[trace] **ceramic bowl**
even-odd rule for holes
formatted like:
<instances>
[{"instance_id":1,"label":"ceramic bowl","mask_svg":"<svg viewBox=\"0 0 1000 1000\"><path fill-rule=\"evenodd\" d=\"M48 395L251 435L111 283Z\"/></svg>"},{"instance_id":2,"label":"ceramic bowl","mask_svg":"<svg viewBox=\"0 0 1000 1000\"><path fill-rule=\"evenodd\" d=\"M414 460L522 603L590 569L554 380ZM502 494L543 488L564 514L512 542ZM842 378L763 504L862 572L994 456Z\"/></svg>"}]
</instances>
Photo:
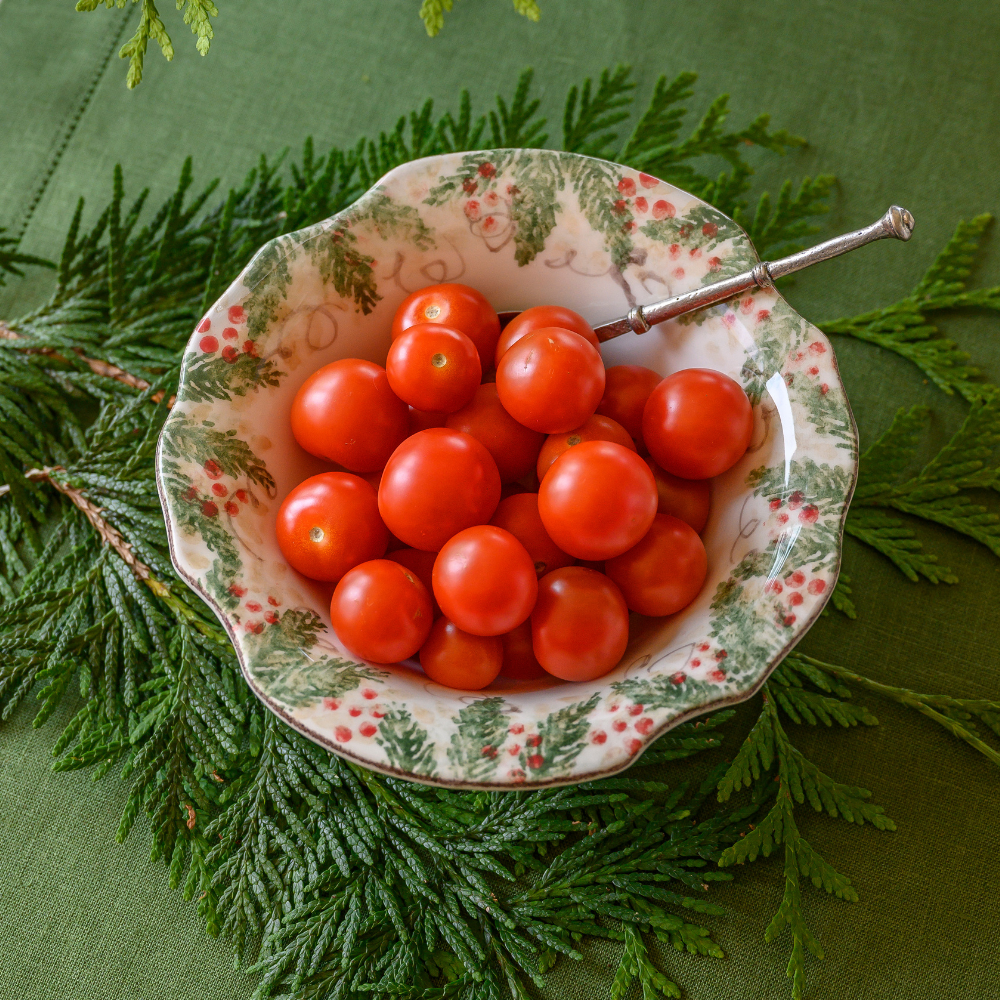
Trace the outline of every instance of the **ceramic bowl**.
<instances>
[{"instance_id":1,"label":"ceramic bowl","mask_svg":"<svg viewBox=\"0 0 1000 1000\"><path fill-rule=\"evenodd\" d=\"M760 292L604 345L605 364L638 363L665 374L692 366L717 369L740 381L754 402L755 434L745 458L715 482L711 518L704 534L710 569L703 591L686 610L666 619L633 618L626 656L609 674L591 683L499 682L483 692L465 693L435 685L413 663L384 667L359 662L343 648L329 625L329 587L314 584L289 569L276 544L274 525L279 502L297 483L326 467L295 444L287 420L293 396L310 372L341 357L385 361L393 313L406 294L432 283L455 280L476 287L501 311L550 303L572 307L597 325L640 305L747 269L758 259L746 235L734 222L689 193L629 168L578 155L538 150L498 150L427 158L396 168L339 216L267 243L203 319L186 348L178 396L159 442L158 480L175 568L216 612L232 639L246 680L263 703L291 726L328 749L378 771L443 786L485 788L534 787L592 779L624 769L656 738L683 719L750 697L820 613L838 577L843 522L857 472L856 430L828 339L773 292Z\"/></svg>"}]
</instances>

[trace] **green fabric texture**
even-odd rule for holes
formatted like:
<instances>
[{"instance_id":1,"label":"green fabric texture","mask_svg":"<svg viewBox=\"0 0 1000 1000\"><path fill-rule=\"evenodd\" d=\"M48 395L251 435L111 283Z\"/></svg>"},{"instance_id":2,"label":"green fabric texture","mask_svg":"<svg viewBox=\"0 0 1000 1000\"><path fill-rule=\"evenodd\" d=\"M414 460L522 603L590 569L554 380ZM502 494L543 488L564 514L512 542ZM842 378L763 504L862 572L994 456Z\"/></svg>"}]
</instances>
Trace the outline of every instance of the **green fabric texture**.
<instances>
[{"instance_id":1,"label":"green fabric texture","mask_svg":"<svg viewBox=\"0 0 1000 1000\"><path fill-rule=\"evenodd\" d=\"M151 47L141 87L126 92L123 63L108 54L138 14L134 8L75 15L70 0L0 0L0 225L26 226L25 252L56 255L78 195L88 193L91 220L107 198L113 164L122 163L129 192L152 186L154 199L172 189L185 154L194 153L196 177L238 181L258 155L315 136L319 150L388 128L426 96L453 110L464 85L480 108L532 64L555 142L567 87L621 60L635 64L641 103L657 76L691 68L701 74L693 110L729 90L736 121L768 110L776 124L808 138L811 146L781 159L761 156L760 185L774 189L783 177L830 171L841 180L824 235L870 222L894 201L913 211L918 227L910 245L880 244L803 274L786 292L793 305L814 321L860 312L905 295L963 217L1000 209L999 73L1000 25L990 4L773 0L750 9L721 0L663 3L622 0L545 0L538 26L516 16L504 0L468 0L456 6L438 39L427 39L413 0L375 0L367 4L251 0L224 5L209 58L199 59L170 3L161 5L178 53L169 67ZM862 901L849 905L806 886L808 918L828 957L809 963L808 998L991 999L1000 994L1000 884L994 848L999 774L987 761L925 719L893 705L868 701L882 725L850 731L787 727L799 747L835 778L870 788L900 829L895 834L855 828L800 809L802 833L855 884ZM61 725L59 715L34 733L28 705L0 729L0 994L30 1000L208 1000L249 997L254 984L233 969L228 944L206 937L193 909L167 888L165 867L150 862L141 822L123 847L112 842L125 793L113 776L94 786L85 774L53 775L47 754ZM890 683L965 696L996 696L1000 685L1000 560L973 544L923 526L920 536L962 579L958 586L912 585L878 555L846 540L844 569L852 578L860 620L831 615L815 625L802 650ZM728 957L722 961L661 952L659 957L693 1000L763 1000L791 994L784 972L788 939L766 946L762 930L781 897L780 859L751 865L711 895L731 912L711 922ZM909 363L861 343L835 343L864 446L887 427L898 406L926 403L936 414L927 452L955 428L964 407L925 382ZM547 979L546 997L606 997L619 946L592 941L582 966L563 958ZM948 317L947 330L1000 382L996 317ZM40 272L0 290L0 317L21 314L44 295L51 277ZM978 281L1000 281L1000 248L994 235ZM756 709L746 705L735 722L748 725Z\"/></svg>"}]
</instances>

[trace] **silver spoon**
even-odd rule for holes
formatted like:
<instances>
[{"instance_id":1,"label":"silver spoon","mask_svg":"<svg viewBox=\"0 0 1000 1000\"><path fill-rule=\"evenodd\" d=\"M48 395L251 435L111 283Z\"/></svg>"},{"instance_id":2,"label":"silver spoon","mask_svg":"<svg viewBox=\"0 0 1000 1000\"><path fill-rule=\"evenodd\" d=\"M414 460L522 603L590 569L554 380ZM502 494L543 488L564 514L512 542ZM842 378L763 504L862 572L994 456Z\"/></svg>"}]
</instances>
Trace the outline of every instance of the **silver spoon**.
<instances>
[{"instance_id":1,"label":"silver spoon","mask_svg":"<svg viewBox=\"0 0 1000 1000\"><path fill-rule=\"evenodd\" d=\"M914 228L914 218L908 210L894 205L878 220L865 228L844 234L774 262L762 261L746 272L652 304L633 307L626 316L595 327L595 333L602 343L629 332L646 333L652 326L730 298L753 288L771 288L775 280L819 262L838 256L875 241L887 238L908 241ZM513 318L517 312L500 313L502 320Z\"/></svg>"}]
</instances>

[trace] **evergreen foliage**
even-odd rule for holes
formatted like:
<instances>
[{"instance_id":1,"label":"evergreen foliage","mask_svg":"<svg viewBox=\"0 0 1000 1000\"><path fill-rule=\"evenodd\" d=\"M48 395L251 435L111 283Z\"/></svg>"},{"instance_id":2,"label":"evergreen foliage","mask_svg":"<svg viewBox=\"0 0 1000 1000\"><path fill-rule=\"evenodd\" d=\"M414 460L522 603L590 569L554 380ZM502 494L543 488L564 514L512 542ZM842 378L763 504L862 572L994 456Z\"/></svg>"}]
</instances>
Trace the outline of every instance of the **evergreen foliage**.
<instances>
[{"instance_id":1,"label":"evergreen foliage","mask_svg":"<svg viewBox=\"0 0 1000 1000\"><path fill-rule=\"evenodd\" d=\"M155 211L125 200L122 172L116 169L111 202L87 230L81 201L71 222L50 300L28 315L0 325L0 700L4 719L32 693L39 702L36 726L77 690L79 710L54 745L56 770L91 768L96 779L115 768L131 788L117 836L124 840L144 814L155 856L168 864L170 883L197 904L211 934L228 933L241 961L259 972L258 996L359 998L366 995L522 999L560 954L576 959L588 935L620 940L624 949L612 992L621 998L637 979L645 998L679 995L678 985L650 958L650 937L693 955L722 955L707 926L722 911L703 897L711 882L731 877L717 868L784 850L785 896L767 937L791 930L793 990L802 995L806 951L819 952L801 913L801 876L848 900L855 890L798 832L793 810L804 803L852 822L892 825L864 791L835 782L794 747L779 720L848 728L876 720L849 700L844 680L915 709L1000 764L976 725L1000 735L1000 704L896 689L796 653L768 681L762 715L732 763L708 771L700 785L668 784L650 767L714 752L730 712L678 726L647 751L629 774L552 791L471 793L433 789L374 774L321 751L266 712L243 684L230 646L213 616L171 568L153 473L155 445L176 385L180 349L198 318L262 243L346 208L380 172L417 155L495 144L542 143L544 125L526 72L511 99L477 118L463 93L458 114L435 117L430 102L377 139L319 157L308 140L298 163L261 161L241 185L213 203L214 183L192 196L193 170L186 162L176 192ZM780 152L800 142L759 120L736 132L725 132L726 101L719 99L686 139L680 136L693 76L658 82L649 108L627 136L618 131L633 100L628 69L618 68L571 91L563 120L566 145L674 176L737 212L748 211L746 142ZM944 523L994 548L996 532L965 499L965 490L997 485L985 448L996 416L994 398L978 393L967 425L938 457L914 476L906 472L919 414L910 414L865 456L859 498L873 514L888 508ZM750 226L764 245L787 246L805 235L830 186L820 178L759 202ZM380 730L389 760L422 753L427 734L401 711ZM966 305L961 265L946 257L916 298ZM571 710L551 716L552 739L572 753L583 732ZM695 169L713 154L729 165L715 180ZM222 459L252 475L247 457L234 446ZM12 265L31 264L7 244L0 245ZM489 699L467 708L489 718ZM466 754L460 730L449 752ZM716 788L723 808L706 803Z\"/></svg>"}]
</instances>

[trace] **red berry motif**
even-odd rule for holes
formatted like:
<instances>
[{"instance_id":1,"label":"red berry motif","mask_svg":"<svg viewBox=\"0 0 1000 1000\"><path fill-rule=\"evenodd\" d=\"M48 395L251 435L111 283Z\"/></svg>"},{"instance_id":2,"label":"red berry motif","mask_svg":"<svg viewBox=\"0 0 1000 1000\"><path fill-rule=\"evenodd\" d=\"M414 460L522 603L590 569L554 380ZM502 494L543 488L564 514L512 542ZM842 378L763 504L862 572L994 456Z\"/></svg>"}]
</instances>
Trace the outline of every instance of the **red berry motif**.
<instances>
[{"instance_id":1,"label":"red berry motif","mask_svg":"<svg viewBox=\"0 0 1000 1000\"><path fill-rule=\"evenodd\" d=\"M818 355L823 355L826 351L826 347L820 341L815 341L810 344L808 349L811 354Z\"/></svg>"},{"instance_id":2,"label":"red berry motif","mask_svg":"<svg viewBox=\"0 0 1000 1000\"><path fill-rule=\"evenodd\" d=\"M707 263L710 271L715 271L719 269L721 265L721 260L718 256L714 256L709 258ZM760 314L758 314L758 319L760 319Z\"/></svg>"},{"instance_id":3,"label":"red berry motif","mask_svg":"<svg viewBox=\"0 0 1000 1000\"><path fill-rule=\"evenodd\" d=\"M349 714L353 717L359 717L362 713L362 709L356 706L349 708Z\"/></svg>"},{"instance_id":4,"label":"red berry motif","mask_svg":"<svg viewBox=\"0 0 1000 1000\"><path fill-rule=\"evenodd\" d=\"M777 510L781 507L782 503L781 498L775 498L770 501L769 506L770 510Z\"/></svg>"},{"instance_id":5,"label":"red berry motif","mask_svg":"<svg viewBox=\"0 0 1000 1000\"><path fill-rule=\"evenodd\" d=\"M242 503L246 503L248 499L248 496L246 491L242 489L235 490L234 496L236 500Z\"/></svg>"},{"instance_id":6,"label":"red berry motif","mask_svg":"<svg viewBox=\"0 0 1000 1000\"><path fill-rule=\"evenodd\" d=\"M640 719L636 722L635 727L636 731L644 735L648 734L651 730L655 721L648 716Z\"/></svg>"},{"instance_id":7,"label":"red berry motif","mask_svg":"<svg viewBox=\"0 0 1000 1000\"><path fill-rule=\"evenodd\" d=\"M807 370L810 375L818 375L819 371L818 367L814 365Z\"/></svg>"},{"instance_id":8,"label":"red berry motif","mask_svg":"<svg viewBox=\"0 0 1000 1000\"><path fill-rule=\"evenodd\" d=\"M785 583L792 587L801 587L805 582L805 575L801 570L797 570L785 577Z\"/></svg>"},{"instance_id":9,"label":"red berry motif","mask_svg":"<svg viewBox=\"0 0 1000 1000\"><path fill-rule=\"evenodd\" d=\"M377 691L370 689L365 689L361 692L364 699L369 700L374 700L377 696Z\"/></svg>"},{"instance_id":10,"label":"red berry motif","mask_svg":"<svg viewBox=\"0 0 1000 1000\"><path fill-rule=\"evenodd\" d=\"M825 581L817 578L812 580L808 585L807 589L810 594L819 595L825 591L826 587Z\"/></svg>"},{"instance_id":11,"label":"red berry motif","mask_svg":"<svg viewBox=\"0 0 1000 1000\"><path fill-rule=\"evenodd\" d=\"M658 200L653 204L652 213L654 219L673 218L676 213L674 206L669 202L665 200Z\"/></svg>"},{"instance_id":12,"label":"red berry motif","mask_svg":"<svg viewBox=\"0 0 1000 1000\"><path fill-rule=\"evenodd\" d=\"M790 627L796 622L796 617L793 613L783 618L783 623L786 627Z\"/></svg>"},{"instance_id":13,"label":"red berry motif","mask_svg":"<svg viewBox=\"0 0 1000 1000\"><path fill-rule=\"evenodd\" d=\"M633 738L627 742L626 747L627 750L630 755L634 755L639 752L643 745L641 740Z\"/></svg>"},{"instance_id":14,"label":"red berry motif","mask_svg":"<svg viewBox=\"0 0 1000 1000\"><path fill-rule=\"evenodd\" d=\"M479 166L478 171L481 176L488 178L493 177L496 173L496 168L491 162L485 162Z\"/></svg>"},{"instance_id":15,"label":"red berry motif","mask_svg":"<svg viewBox=\"0 0 1000 1000\"><path fill-rule=\"evenodd\" d=\"M492 759L497 756L497 752L495 748L491 745L487 745L483 747L481 752L483 756Z\"/></svg>"},{"instance_id":16,"label":"red berry motif","mask_svg":"<svg viewBox=\"0 0 1000 1000\"><path fill-rule=\"evenodd\" d=\"M224 506L224 509L228 515L233 516L238 515L239 511L239 506L231 501L227 501Z\"/></svg>"},{"instance_id":17,"label":"red berry motif","mask_svg":"<svg viewBox=\"0 0 1000 1000\"><path fill-rule=\"evenodd\" d=\"M718 226L714 223L709 222L704 224L702 227L702 231L703 235L709 238L714 238L718 232Z\"/></svg>"},{"instance_id":18,"label":"red berry motif","mask_svg":"<svg viewBox=\"0 0 1000 1000\"><path fill-rule=\"evenodd\" d=\"M524 726L521 724L514 724L509 727L508 732L513 735L518 735L524 732Z\"/></svg>"},{"instance_id":19,"label":"red berry motif","mask_svg":"<svg viewBox=\"0 0 1000 1000\"><path fill-rule=\"evenodd\" d=\"M635 196L636 190L636 186L634 181L630 178L622 178L618 183L618 191L627 197Z\"/></svg>"},{"instance_id":20,"label":"red berry motif","mask_svg":"<svg viewBox=\"0 0 1000 1000\"><path fill-rule=\"evenodd\" d=\"M338 699L326 697L327 698L323 698L323 707L329 710L337 710L341 704Z\"/></svg>"},{"instance_id":21,"label":"red berry motif","mask_svg":"<svg viewBox=\"0 0 1000 1000\"><path fill-rule=\"evenodd\" d=\"M602 730L596 730L591 735L591 742L595 744L604 744L607 739L607 734Z\"/></svg>"},{"instance_id":22,"label":"red berry motif","mask_svg":"<svg viewBox=\"0 0 1000 1000\"><path fill-rule=\"evenodd\" d=\"M779 523L783 524L787 523L789 518L787 513L782 513L778 515L777 519Z\"/></svg>"},{"instance_id":23,"label":"red berry motif","mask_svg":"<svg viewBox=\"0 0 1000 1000\"><path fill-rule=\"evenodd\" d=\"M829 385L825 383L820 385L819 390L822 395L826 395L829 391Z\"/></svg>"},{"instance_id":24,"label":"red berry motif","mask_svg":"<svg viewBox=\"0 0 1000 1000\"><path fill-rule=\"evenodd\" d=\"M529 768L534 769L538 769L542 767L544 763L544 756L537 754L533 754L527 758L526 762Z\"/></svg>"},{"instance_id":25,"label":"red berry motif","mask_svg":"<svg viewBox=\"0 0 1000 1000\"><path fill-rule=\"evenodd\" d=\"M747 296L740 301L740 311L746 315L753 311L754 301L753 296Z\"/></svg>"},{"instance_id":26,"label":"red berry motif","mask_svg":"<svg viewBox=\"0 0 1000 1000\"><path fill-rule=\"evenodd\" d=\"M487 206L494 207L499 203L499 198L495 191L488 191L483 197L483 201Z\"/></svg>"},{"instance_id":27,"label":"red berry motif","mask_svg":"<svg viewBox=\"0 0 1000 1000\"><path fill-rule=\"evenodd\" d=\"M275 607L279 607L281 602L272 596L269 596L267 599L269 604Z\"/></svg>"},{"instance_id":28,"label":"red berry motif","mask_svg":"<svg viewBox=\"0 0 1000 1000\"><path fill-rule=\"evenodd\" d=\"M621 199L614 201L612 208L614 212L619 215L624 214L627 208L626 202Z\"/></svg>"},{"instance_id":29,"label":"red berry motif","mask_svg":"<svg viewBox=\"0 0 1000 1000\"><path fill-rule=\"evenodd\" d=\"M720 669L717 669L710 672L709 679L716 682L721 682L726 679L726 675L724 671Z\"/></svg>"},{"instance_id":30,"label":"red berry motif","mask_svg":"<svg viewBox=\"0 0 1000 1000\"><path fill-rule=\"evenodd\" d=\"M643 710L643 704L635 704L630 706L628 710L628 714L634 716L642 714Z\"/></svg>"},{"instance_id":31,"label":"red berry motif","mask_svg":"<svg viewBox=\"0 0 1000 1000\"><path fill-rule=\"evenodd\" d=\"M679 267L674 269L672 273L674 278L679 280L685 277L685 271L683 267Z\"/></svg>"},{"instance_id":32,"label":"red berry motif","mask_svg":"<svg viewBox=\"0 0 1000 1000\"><path fill-rule=\"evenodd\" d=\"M723 649L718 651L715 655L715 660L720 661L728 657L727 650Z\"/></svg>"},{"instance_id":33,"label":"red berry motif","mask_svg":"<svg viewBox=\"0 0 1000 1000\"><path fill-rule=\"evenodd\" d=\"M507 753L512 756L517 756L521 749L521 745L516 743L509 747Z\"/></svg>"},{"instance_id":34,"label":"red berry motif","mask_svg":"<svg viewBox=\"0 0 1000 1000\"><path fill-rule=\"evenodd\" d=\"M537 747L541 745L542 741L542 737L538 734L534 734L528 736L525 741L527 746L532 747Z\"/></svg>"},{"instance_id":35,"label":"red berry motif","mask_svg":"<svg viewBox=\"0 0 1000 1000\"><path fill-rule=\"evenodd\" d=\"M646 173L640 173L640 184L645 188L651 188L656 186L660 183L658 179Z\"/></svg>"},{"instance_id":36,"label":"red berry motif","mask_svg":"<svg viewBox=\"0 0 1000 1000\"><path fill-rule=\"evenodd\" d=\"M184 494L184 498L189 501L196 499L198 495L198 488L192 484Z\"/></svg>"},{"instance_id":37,"label":"red berry motif","mask_svg":"<svg viewBox=\"0 0 1000 1000\"><path fill-rule=\"evenodd\" d=\"M202 504L201 510L203 515L209 517L214 517L218 515L218 507L213 501L207 501Z\"/></svg>"},{"instance_id":38,"label":"red berry motif","mask_svg":"<svg viewBox=\"0 0 1000 1000\"><path fill-rule=\"evenodd\" d=\"M617 732L623 732L627 727L627 722L623 720L616 720L613 724L612 728Z\"/></svg>"},{"instance_id":39,"label":"red berry motif","mask_svg":"<svg viewBox=\"0 0 1000 1000\"><path fill-rule=\"evenodd\" d=\"M221 477L223 473L222 469L214 459L209 459L204 463L203 468L206 474L212 479L217 479Z\"/></svg>"},{"instance_id":40,"label":"red berry motif","mask_svg":"<svg viewBox=\"0 0 1000 1000\"><path fill-rule=\"evenodd\" d=\"M756 319L757 322L763 322L770 318L770 310L762 309L757 312Z\"/></svg>"},{"instance_id":41,"label":"red berry motif","mask_svg":"<svg viewBox=\"0 0 1000 1000\"><path fill-rule=\"evenodd\" d=\"M239 355L236 349L231 345L227 345L223 348L222 355L223 359L228 363L233 363L238 359Z\"/></svg>"},{"instance_id":42,"label":"red berry motif","mask_svg":"<svg viewBox=\"0 0 1000 1000\"><path fill-rule=\"evenodd\" d=\"M683 683L686 679L687 675L683 672L679 672L672 674L670 678L670 682L675 685L679 685Z\"/></svg>"},{"instance_id":43,"label":"red berry motif","mask_svg":"<svg viewBox=\"0 0 1000 1000\"><path fill-rule=\"evenodd\" d=\"M478 185L477 181L471 178L469 178L464 181L462 186L465 193L471 195L476 192Z\"/></svg>"},{"instance_id":44,"label":"red berry motif","mask_svg":"<svg viewBox=\"0 0 1000 1000\"><path fill-rule=\"evenodd\" d=\"M210 319L206 317L197 328L197 332L201 333L205 333L209 331L211 327L211 323Z\"/></svg>"},{"instance_id":45,"label":"red berry motif","mask_svg":"<svg viewBox=\"0 0 1000 1000\"><path fill-rule=\"evenodd\" d=\"M691 660L691 666L693 667L697 667L701 665L701 660L697 658Z\"/></svg>"},{"instance_id":46,"label":"red berry motif","mask_svg":"<svg viewBox=\"0 0 1000 1000\"><path fill-rule=\"evenodd\" d=\"M818 520L819 512L817 507L813 505L806 505L799 514L799 520L805 523L814 523Z\"/></svg>"},{"instance_id":47,"label":"red berry motif","mask_svg":"<svg viewBox=\"0 0 1000 1000\"><path fill-rule=\"evenodd\" d=\"M466 203L464 210L467 217L470 221L477 221L480 217L480 206L478 201L471 200Z\"/></svg>"},{"instance_id":48,"label":"red berry motif","mask_svg":"<svg viewBox=\"0 0 1000 1000\"><path fill-rule=\"evenodd\" d=\"M246 340L243 345L243 353L251 356L255 355L255 346L254 342L250 340Z\"/></svg>"},{"instance_id":49,"label":"red berry motif","mask_svg":"<svg viewBox=\"0 0 1000 1000\"><path fill-rule=\"evenodd\" d=\"M801 593L794 590L788 597L788 602L790 606L797 606L802 604L804 599Z\"/></svg>"},{"instance_id":50,"label":"red berry motif","mask_svg":"<svg viewBox=\"0 0 1000 1000\"><path fill-rule=\"evenodd\" d=\"M229 588L229 593L234 596L240 598L244 596L247 592L246 588L244 588L236 584L232 584Z\"/></svg>"},{"instance_id":51,"label":"red berry motif","mask_svg":"<svg viewBox=\"0 0 1000 1000\"><path fill-rule=\"evenodd\" d=\"M359 727L359 733L364 737L372 737L377 731L377 726L371 723L366 722Z\"/></svg>"},{"instance_id":52,"label":"red berry motif","mask_svg":"<svg viewBox=\"0 0 1000 1000\"><path fill-rule=\"evenodd\" d=\"M273 611L270 611L265 614L265 620L270 624L277 624L279 620L279 616Z\"/></svg>"},{"instance_id":53,"label":"red berry motif","mask_svg":"<svg viewBox=\"0 0 1000 1000\"><path fill-rule=\"evenodd\" d=\"M212 487L212 492L217 496L223 497L227 495L228 491L225 485L219 483L215 483Z\"/></svg>"},{"instance_id":54,"label":"red berry motif","mask_svg":"<svg viewBox=\"0 0 1000 1000\"><path fill-rule=\"evenodd\" d=\"M710 643L704 642L698 646L698 650L702 652L707 652L710 648Z\"/></svg>"},{"instance_id":55,"label":"red berry motif","mask_svg":"<svg viewBox=\"0 0 1000 1000\"><path fill-rule=\"evenodd\" d=\"M219 342L217 338L213 336L205 336L199 341L199 346L202 351L206 353L213 353L218 350Z\"/></svg>"},{"instance_id":56,"label":"red berry motif","mask_svg":"<svg viewBox=\"0 0 1000 1000\"><path fill-rule=\"evenodd\" d=\"M233 327L226 327L222 333L223 338L227 340L233 340L238 338L238 331Z\"/></svg>"},{"instance_id":57,"label":"red berry motif","mask_svg":"<svg viewBox=\"0 0 1000 1000\"><path fill-rule=\"evenodd\" d=\"M635 198L633 205L634 204L635 209L641 213L644 213L648 211L648 202L646 198L642 196Z\"/></svg>"},{"instance_id":58,"label":"red berry motif","mask_svg":"<svg viewBox=\"0 0 1000 1000\"><path fill-rule=\"evenodd\" d=\"M341 743L348 742L352 737L352 732L350 728L345 726L337 726L334 732L334 737L336 741Z\"/></svg>"},{"instance_id":59,"label":"red berry motif","mask_svg":"<svg viewBox=\"0 0 1000 1000\"><path fill-rule=\"evenodd\" d=\"M258 613L262 610L262 606L258 602L254 601L248 601L245 606L248 610L254 613Z\"/></svg>"},{"instance_id":60,"label":"red berry motif","mask_svg":"<svg viewBox=\"0 0 1000 1000\"><path fill-rule=\"evenodd\" d=\"M234 305L229 308L227 315L230 323L234 324L238 324L243 322L245 318L245 312L241 305Z\"/></svg>"}]
</instances>

